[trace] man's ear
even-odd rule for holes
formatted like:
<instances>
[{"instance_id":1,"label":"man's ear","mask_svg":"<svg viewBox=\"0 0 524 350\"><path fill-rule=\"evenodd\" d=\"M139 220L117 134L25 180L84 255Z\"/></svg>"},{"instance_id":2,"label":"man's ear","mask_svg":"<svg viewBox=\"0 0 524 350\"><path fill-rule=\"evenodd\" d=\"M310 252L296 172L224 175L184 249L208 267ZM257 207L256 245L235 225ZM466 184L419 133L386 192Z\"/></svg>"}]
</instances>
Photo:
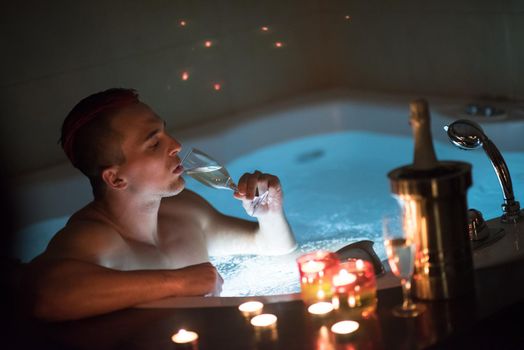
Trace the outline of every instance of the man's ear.
<instances>
[{"instance_id":1,"label":"man's ear","mask_svg":"<svg viewBox=\"0 0 524 350\"><path fill-rule=\"evenodd\" d=\"M117 190L121 189L125 189L127 186L127 182L124 178L120 176L119 171L119 167L117 166L112 166L105 169L104 169L101 175L103 180L109 188L112 188Z\"/></svg>"}]
</instances>

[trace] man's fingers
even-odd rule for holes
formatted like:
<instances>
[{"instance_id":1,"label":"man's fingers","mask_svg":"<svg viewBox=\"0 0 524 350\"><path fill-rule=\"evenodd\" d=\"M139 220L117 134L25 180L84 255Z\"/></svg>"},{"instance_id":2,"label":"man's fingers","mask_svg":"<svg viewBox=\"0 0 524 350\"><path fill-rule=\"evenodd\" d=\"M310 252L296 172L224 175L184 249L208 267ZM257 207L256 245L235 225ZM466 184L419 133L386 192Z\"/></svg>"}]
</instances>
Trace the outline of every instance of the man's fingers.
<instances>
[{"instance_id":1,"label":"man's fingers","mask_svg":"<svg viewBox=\"0 0 524 350\"><path fill-rule=\"evenodd\" d=\"M245 196L246 194L246 199L251 200L255 197L258 184L258 179L260 172L256 171L248 177L247 182L247 186Z\"/></svg>"},{"instance_id":2,"label":"man's fingers","mask_svg":"<svg viewBox=\"0 0 524 350\"><path fill-rule=\"evenodd\" d=\"M266 174L261 174L263 175L259 176L257 185L258 191L258 196L260 196L268 190L269 184L269 183L271 176Z\"/></svg>"},{"instance_id":3,"label":"man's fingers","mask_svg":"<svg viewBox=\"0 0 524 350\"><path fill-rule=\"evenodd\" d=\"M240 194L241 195L245 195L246 193L247 181L249 177L252 174L246 173L240 177L240 178L238 182L238 191Z\"/></svg>"},{"instance_id":4,"label":"man's fingers","mask_svg":"<svg viewBox=\"0 0 524 350\"><path fill-rule=\"evenodd\" d=\"M281 191L281 186L278 177L270 174L266 174L257 170L252 173L246 173L239 178L238 187L238 193L233 194L236 199L252 201L256 196L260 196L269 191L270 196L272 197L280 195Z\"/></svg>"},{"instance_id":5,"label":"man's fingers","mask_svg":"<svg viewBox=\"0 0 524 350\"><path fill-rule=\"evenodd\" d=\"M281 185L279 180L278 177L270 175L268 181L268 189L271 196L272 197L274 197L281 194Z\"/></svg>"}]
</instances>

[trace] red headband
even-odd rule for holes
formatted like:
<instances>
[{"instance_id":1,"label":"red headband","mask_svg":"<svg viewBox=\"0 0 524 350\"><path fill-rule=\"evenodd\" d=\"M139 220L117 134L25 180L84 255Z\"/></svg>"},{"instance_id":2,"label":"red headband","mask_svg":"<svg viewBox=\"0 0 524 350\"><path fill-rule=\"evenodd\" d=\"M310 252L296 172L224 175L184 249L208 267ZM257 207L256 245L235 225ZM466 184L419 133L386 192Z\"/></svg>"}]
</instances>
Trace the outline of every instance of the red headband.
<instances>
[{"instance_id":1,"label":"red headband","mask_svg":"<svg viewBox=\"0 0 524 350\"><path fill-rule=\"evenodd\" d=\"M76 166L74 156L73 148L76 134L80 129L91 121L100 116L111 109L117 109L139 102L138 95L135 90L121 89L112 89L89 96L77 104L65 119L62 131L61 143L65 153L75 167Z\"/></svg>"}]
</instances>

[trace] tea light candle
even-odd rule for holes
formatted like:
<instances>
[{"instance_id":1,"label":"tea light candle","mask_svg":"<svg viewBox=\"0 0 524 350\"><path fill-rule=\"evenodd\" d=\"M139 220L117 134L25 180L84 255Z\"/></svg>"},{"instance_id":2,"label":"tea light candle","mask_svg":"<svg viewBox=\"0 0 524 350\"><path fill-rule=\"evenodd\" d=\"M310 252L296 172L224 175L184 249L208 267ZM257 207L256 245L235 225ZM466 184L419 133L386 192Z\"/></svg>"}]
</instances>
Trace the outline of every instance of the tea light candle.
<instances>
[{"instance_id":1,"label":"tea light candle","mask_svg":"<svg viewBox=\"0 0 524 350\"><path fill-rule=\"evenodd\" d=\"M348 299L348 303L351 308L355 307L357 303L356 304L356 299L354 295L350 295Z\"/></svg>"},{"instance_id":2,"label":"tea light candle","mask_svg":"<svg viewBox=\"0 0 524 350\"><path fill-rule=\"evenodd\" d=\"M184 329L180 329L177 333L172 336L172 341L177 344L196 344L198 339L198 335L196 332L190 331Z\"/></svg>"},{"instance_id":3,"label":"tea light candle","mask_svg":"<svg viewBox=\"0 0 524 350\"><path fill-rule=\"evenodd\" d=\"M329 302L318 302L313 304L308 307L308 312L315 315L325 315L331 312L334 308L334 306Z\"/></svg>"},{"instance_id":4,"label":"tea light candle","mask_svg":"<svg viewBox=\"0 0 524 350\"><path fill-rule=\"evenodd\" d=\"M276 326L277 318L275 315L271 314L262 314L254 317L250 321L253 326L258 329L268 328Z\"/></svg>"},{"instance_id":5,"label":"tea light candle","mask_svg":"<svg viewBox=\"0 0 524 350\"><path fill-rule=\"evenodd\" d=\"M244 316L248 317L260 314L264 305L264 304L258 301L249 301L239 305L238 309L241 311Z\"/></svg>"},{"instance_id":6,"label":"tea light candle","mask_svg":"<svg viewBox=\"0 0 524 350\"><path fill-rule=\"evenodd\" d=\"M341 321L336 323L332 325L331 330L334 333L338 335L348 335L356 331L359 327L359 323L355 321L347 320L343 321Z\"/></svg>"}]
</instances>

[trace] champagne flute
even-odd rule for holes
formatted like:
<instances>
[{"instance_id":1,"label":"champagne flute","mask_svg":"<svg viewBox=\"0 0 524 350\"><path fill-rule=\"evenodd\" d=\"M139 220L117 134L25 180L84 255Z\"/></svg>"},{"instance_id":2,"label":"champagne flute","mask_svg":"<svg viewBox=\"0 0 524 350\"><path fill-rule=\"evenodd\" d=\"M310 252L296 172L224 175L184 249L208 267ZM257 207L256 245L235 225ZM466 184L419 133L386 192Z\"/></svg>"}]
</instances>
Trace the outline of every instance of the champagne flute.
<instances>
[{"instance_id":1,"label":"champagne flute","mask_svg":"<svg viewBox=\"0 0 524 350\"><path fill-rule=\"evenodd\" d=\"M411 296L411 279L413 274L416 245L414 239L414 233L410 231L398 217L386 217L383 222L384 242L389 264L394 275L400 278L403 295L403 303L393 308L393 315L400 317L415 317L421 314L425 309L425 305L413 302Z\"/></svg>"},{"instance_id":2,"label":"champagne flute","mask_svg":"<svg viewBox=\"0 0 524 350\"><path fill-rule=\"evenodd\" d=\"M184 168L185 173L203 184L210 187L220 189L226 189L234 191L238 191L238 187L232 179L226 168L211 157L198 149L192 148L184 157L181 163ZM269 192L267 189L263 194L254 198L251 204L251 215L253 217L259 205L265 202Z\"/></svg>"}]
</instances>

